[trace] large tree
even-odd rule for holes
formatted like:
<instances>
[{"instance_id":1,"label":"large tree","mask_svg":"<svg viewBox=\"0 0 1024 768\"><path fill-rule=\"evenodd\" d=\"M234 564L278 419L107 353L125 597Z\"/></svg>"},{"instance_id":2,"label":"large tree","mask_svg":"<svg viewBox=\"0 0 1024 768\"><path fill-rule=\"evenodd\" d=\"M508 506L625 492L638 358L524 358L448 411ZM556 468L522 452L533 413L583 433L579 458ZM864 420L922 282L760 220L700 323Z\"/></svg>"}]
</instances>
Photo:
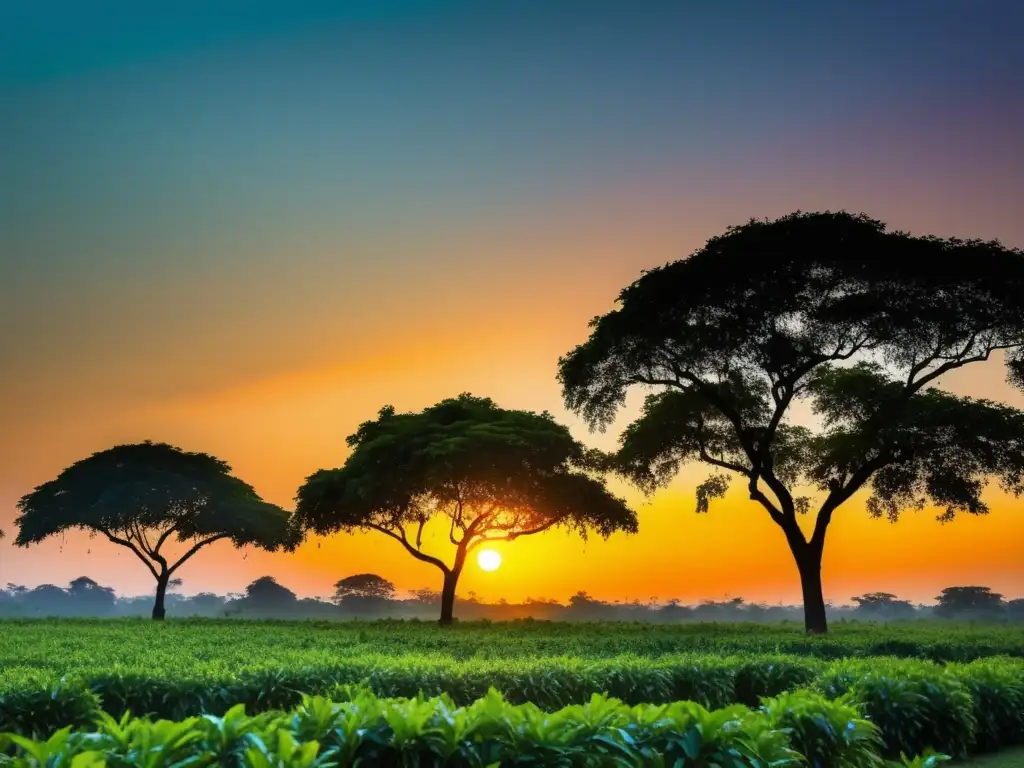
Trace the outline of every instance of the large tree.
<instances>
[{"instance_id":1,"label":"large tree","mask_svg":"<svg viewBox=\"0 0 1024 768\"><path fill-rule=\"evenodd\" d=\"M618 530L637 531L636 515L588 470L588 451L548 414L498 408L491 400L465 394L414 413L399 414L390 406L380 410L377 420L365 422L347 439L352 452L341 469L321 470L309 477L298 493L295 517L301 527L321 535L359 529L378 532L399 542L412 556L439 569L443 575L441 624L451 623L457 582L470 552L486 542L508 541L561 526L585 535L593 529L605 537ZM443 521L445 538L454 552L447 563L440 552L424 552L424 528L432 520Z\"/></svg>"},{"instance_id":2,"label":"large tree","mask_svg":"<svg viewBox=\"0 0 1024 768\"><path fill-rule=\"evenodd\" d=\"M208 454L183 451L168 444L148 442L119 446L96 453L68 467L58 477L36 488L18 502L16 545L25 547L70 529L80 529L104 536L110 541L129 550L143 562L157 583L152 618L165 618L164 600L170 580L178 569L204 547L220 540L229 540L237 547L253 545L271 550L280 548L293 549L301 539L297 530L289 524L289 513L261 499L250 485L231 475L228 464Z\"/></svg>"},{"instance_id":3,"label":"large tree","mask_svg":"<svg viewBox=\"0 0 1024 768\"><path fill-rule=\"evenodd\" d=\"M942 375L1003 351L1011 383L1024 388L1024 253L993 242L913 237L860 214L799 212L773 221L755 221L729 229L687 258L650 271L620 293L616 309L592 321L590 338L560 360L559 376L567 406L599 430L610 424L633 386L648 390L642 415L625 430L614 464L649 493L669 482L682 464L698 460L714 468L697 490L697 511L706 513L710 500L724 494L729 476L741 477L749 494L781 529L795 558L802 584L807 631L827 631L820 570L826 533L834 512L858 490L869 487L868 511L895 521L903 509L933 503L947 522L958 512L985 514L982 490L992 476L1015 495L1021 493L1024 468L1024 413L1007 405L950 394L935 386ZM819 426L793 421L793 405L808 400ZM798 521L813 510L806 531Z\"/></svg>"}]
</instances>

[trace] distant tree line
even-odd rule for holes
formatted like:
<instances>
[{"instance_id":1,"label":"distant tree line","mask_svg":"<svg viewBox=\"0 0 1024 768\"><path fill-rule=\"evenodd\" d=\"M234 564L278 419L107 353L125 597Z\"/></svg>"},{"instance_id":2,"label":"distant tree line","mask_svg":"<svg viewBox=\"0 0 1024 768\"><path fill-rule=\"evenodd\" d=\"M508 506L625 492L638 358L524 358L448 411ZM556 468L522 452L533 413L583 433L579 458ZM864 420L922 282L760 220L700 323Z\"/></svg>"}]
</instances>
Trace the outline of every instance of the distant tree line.
<instances>
[{"instance_id":1,"label":"distant tree line","mask_svg":"<svg viewBox=\"0 0 1024 768\"><path fill-rule=\"evenodd\" d=\"M376 574L359 574L336 581L333 596L301 598L270 575L253 580L243 592L221 595L208 592L187 596L174 592L180 581L170 583L165 600L175 615L212 618L349 620L398 619L435 619L443 598L440 592L422 588L402 597L391 582ZM472 593L460 599L460 615L465 620L511 620L528 618L565 621L641 621L657 623L714 622L801 622L803 617L803 606L750 603L739 597L720 601L707 600L690 606L675 599L666 603L632 601L610 602L599 600L581 590L564 603L534 598L520 603L482 601ZM944 589L934 605L916 604L890 593L878 592L852 597L852 605L828 605L831 619L879 622L930 619L990 622L1024 622L1024 598L1008 599L984 586L957 586ZM11 584L0 590L0 618L84 617L141 617L151 615L152 595L125 597L83 575L63 587L45 583L34 588Z\"/></svg>"}]
</instances>

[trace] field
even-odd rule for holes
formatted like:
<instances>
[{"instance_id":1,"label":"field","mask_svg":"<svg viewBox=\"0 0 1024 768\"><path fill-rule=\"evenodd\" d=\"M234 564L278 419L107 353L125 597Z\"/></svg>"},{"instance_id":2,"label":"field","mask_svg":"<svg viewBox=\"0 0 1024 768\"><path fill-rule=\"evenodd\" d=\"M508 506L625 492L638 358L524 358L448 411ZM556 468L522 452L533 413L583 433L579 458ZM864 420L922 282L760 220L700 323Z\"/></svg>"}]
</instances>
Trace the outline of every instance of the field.
<instances>
[{"instance_id":1,"label":"field","mask_svg":"<svg viewBox=\"0 0 1024 768\"><path fill-rule=\"evenodd\" d=\"M197 764L284 765L423 765L559 764L570 765L776 765L867 766L925 753L930 748L962 760L1024 744L1024 629L911 623L887 627L839 623L827 638L807 638L798 628L777 625L511 624L461 624L446 630L421 622L326 623L213 621L64 620L0 622L0 731L52 742L50 749L65 755L96 751L112 756L171 738L172 731L143 719L120 720L126 714L177 721L180 744L164 743L161 766L202 756ZM48 765L44 747L24 741L14 764Z\"/></svg>"}]
</instances>

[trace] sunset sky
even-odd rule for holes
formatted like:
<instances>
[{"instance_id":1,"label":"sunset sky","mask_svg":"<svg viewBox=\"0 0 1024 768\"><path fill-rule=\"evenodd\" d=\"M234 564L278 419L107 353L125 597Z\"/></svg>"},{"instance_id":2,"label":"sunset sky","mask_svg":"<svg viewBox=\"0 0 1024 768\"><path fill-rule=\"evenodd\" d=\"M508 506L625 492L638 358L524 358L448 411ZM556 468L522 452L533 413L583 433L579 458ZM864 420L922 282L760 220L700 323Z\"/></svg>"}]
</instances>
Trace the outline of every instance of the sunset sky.
<instances>
[{"instance_id":1,"label":"sunset sky","mask_svg":"<svg viewBox=\"0 0 1024 768\"><path fill-rule=\"evenodd\" d=\"M316 469L344 463L347 435L386 404L411 411L466 390L509 407L549 410L591 445L613 448L617 430L595 435L564 411L555 377L558 357L586 338L589 318L612 308L616 293L643 270L686 255L731 224L801 210L860 210L903 230L1024 243L1024 4L1016 0L863 0L859 2L423 2L91 2L7 0L0 9L0 524L0 582L64 584L83 573L132 595L152 590L150 576L130 552L79 535L23 550L11 547L16 499L91 451L148 438L216 454L269 500L290 508L298 484ZM469 567L459 587L488 599L565 598L582 589L600 598L798 600L800 584L782 535L760 509L736 492L700 518L693 513L693 488L708 472L696 466L650 500L616 483L640 511L640 534L586 542L555 532L499 547L505 563L493 574ZM837 602L878 589L925 602L951 584L984 584L1009 596L1024 596L1024 502L992 493L992 515L941 526L930 512L909 513L899 525L868 519L858 496L835 517L825 557L825 596ZM440 587L439 574L379 534L313 539L291 556L212 548L183 567L184 591L236 591L267 572L302 595L326 595L337 578L371 570L405 588ZM1024 395L1007 387L999 360L960 372L944 383L957 392L1024 405Z\"/></svg>"}]
</instances>

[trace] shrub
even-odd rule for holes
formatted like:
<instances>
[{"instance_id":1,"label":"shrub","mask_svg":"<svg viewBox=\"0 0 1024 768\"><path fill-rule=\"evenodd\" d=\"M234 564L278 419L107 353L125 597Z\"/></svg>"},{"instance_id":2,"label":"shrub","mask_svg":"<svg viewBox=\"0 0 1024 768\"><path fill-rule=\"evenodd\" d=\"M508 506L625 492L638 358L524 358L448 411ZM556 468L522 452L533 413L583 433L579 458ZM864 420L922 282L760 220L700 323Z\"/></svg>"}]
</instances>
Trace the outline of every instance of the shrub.
<instances>
[{"instance_id":1,"label":"shrub","mask_svg":"<svg viewBox=\"0 0 1024 768\"><path fill-rule=\"evenodd\" d=\"M860 704L866 717L880 728L885 742L884 756L897 759L901 752L911 755L921 754L930 748L955 757L965 756L974 742L976 723L973 701L967 690L957 677L946 669L929 662L875 659L868 662L839 662L818 681L819 688L832 698L843 696Z\"/></svg>"},{"instance_id":2,"label":"shrub","mask_svg":"<svg viewBox=\"0 0 1024 768\"><path fill-rule=\"evenodd\" d=\"M27 688L11 690L0 693L0 732L8 732L30 737L46 737L58 727L69 726L77 728L89 726L95 723L100 714L100 699L82 685L61 683L49 688Z\"/></svg>"},{"instance_id":3,"label":"shrub","mask_svg":"<svg viewBox=\"0 0 1024 768\"><path fill-rule=\"evenodd\" d=\"M950 671L960 680L971 696L974 716L977 723L972 751L979 752L994 751L1009 745L1024 743L1024 663L1007 660L979 660L966 665L953 666Z\"/></svg>"},{"instance_id":4,"label":"shrub","mask_svg":"<svg viewBox=\"0 0 1024 768\"><path fill-rule=\"evenodd\" d=\"M803 755L812 768L881 768L885 763L880 754L885 745L878 727L863 718L857 707L843 700L830 700L815 692L796 691L763 700L762 709L767 715L772 727L785 730L788 734L792 747Z\"/></svg>"},{"instance_id":5,"label":"shrub","mask_svg":"<svg viewBox=\"0 0 1024 768\"><path fill-rule=\"evenodd\" d=\"M631 765L739 768L770 765L780 768L800 765L801 757L790 747L786 732L773 727L765 715L738 705L710 712L694 702L630 707L615 699L595 695L587 702L547 714L532 704L512 705L493 690L469 707L458 707L447 697L382 700L364 692L343 703L307 697L294 712L246 718L241 704L222 717L195 717L179 722L124 718L117 720L106 714L92 731L60 730L46 741L7 737L17 752L17 765L27 768L51 765L95 766L120 764L143 765L219 765L252 768L419 765L472 766L500 765L600 766Z\"/></svg>"}]
</instances>

